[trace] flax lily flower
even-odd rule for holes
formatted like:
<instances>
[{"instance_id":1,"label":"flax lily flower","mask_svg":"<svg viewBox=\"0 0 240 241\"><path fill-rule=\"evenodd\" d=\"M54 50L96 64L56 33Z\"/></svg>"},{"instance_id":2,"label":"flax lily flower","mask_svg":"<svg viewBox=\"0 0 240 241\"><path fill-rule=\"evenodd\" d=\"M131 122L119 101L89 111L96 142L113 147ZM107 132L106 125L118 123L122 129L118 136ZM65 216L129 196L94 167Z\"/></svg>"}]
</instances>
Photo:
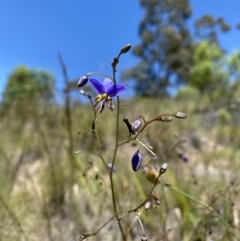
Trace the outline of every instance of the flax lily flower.
<instances>
[{"instance_id":1,"label":"flax lily flower","mask_svg":"<svg viewBox=\"0 0 240 241\"><path fill-rule=\"evenodd\" d=\"M94 103L94 107L96 107L100 102L100 106L99 110L100 114L103 110L105 106L106 103L108 107L112 112L114 110L114 106L112 100L112 98L119 94L121 92L125 90L126 90L126 86L123 84L114 84L112 80L108 78L104 79L103 83L101 83L97 80L92 78L88 80L90 81L90 82L96 90L97 90L98 94L96 98Z\"/></svg>"}]
</instances>

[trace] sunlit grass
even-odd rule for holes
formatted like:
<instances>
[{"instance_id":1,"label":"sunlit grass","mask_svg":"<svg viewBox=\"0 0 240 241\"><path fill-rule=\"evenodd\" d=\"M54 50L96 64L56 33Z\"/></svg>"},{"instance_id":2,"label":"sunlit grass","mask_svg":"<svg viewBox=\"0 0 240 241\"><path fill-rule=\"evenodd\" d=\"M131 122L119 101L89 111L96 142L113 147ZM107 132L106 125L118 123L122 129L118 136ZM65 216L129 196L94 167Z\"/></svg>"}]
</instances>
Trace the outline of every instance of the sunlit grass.
<instances>
[{"instance_id":1,"label":"sunlit grass","mask_svg":"<svg viewBox=\"0 0 240 241\"><path fill-rule=\"evenodd\" d=\"M74 144L75 167L71 169L67 147L68 143L63 111L60 107L46 112L43 119L31 119L22 126L15 127L13 120L9 126L6 115L1 124L1 152L0 165L1 169L0 192L0 235L3 240L74 240L79 234L94 231L111 217L112 211L108 176L99 155L91 128L92 116L87 105L74 105L72 111L72 128ZM239 200L239 178L236 172L239 167L239 153L237 140L240 136L238 128L222 122L206 123L206 114L199 113L197 106L183 100L134 99L121 104L120 119L126 116L132 121L142 114L147 120L163 113L172 113L178 111L182 111L188 114L188 119L181 121L176 120L172 123L158 123L151 125L140 138L153 147L160 159L154 160L147 151L143 153L143 165L160 166L164 161L169 164L168 170L163 176L155 191L160 200L160 205L156 208L152 208L141 213L141 218L145 228L152 240L164 240L168 237L172 240L205 240L209 238L221 240L238 240L237 221L233 214L239 212L237 200ZM130 227L135 218L133 214L125 214L124 211L135 207L146 198L152 185L146 178L141 170L135 174L131 168L131 157L136 149L130 144L120 147L116 160L116 171L113 175L116 193L122 213L123 227ZM114 130L113 118L115 113L107 110L97 117L97 122L103 153L106 160L111 160L113 150ZM115 222L110 222L99 234L99 239L88 240L102 240L107 234L114 238L118 230ZM119 140L124 140L128 138L128 132L124 123L120 122ZM133 240L138 240L139 227L137 223L130 232ZM190 158L186 164L178 156L178 152L182 152ZM163 184L168 184L175 188L170 188Z\"/></svg>"}]
</instances>

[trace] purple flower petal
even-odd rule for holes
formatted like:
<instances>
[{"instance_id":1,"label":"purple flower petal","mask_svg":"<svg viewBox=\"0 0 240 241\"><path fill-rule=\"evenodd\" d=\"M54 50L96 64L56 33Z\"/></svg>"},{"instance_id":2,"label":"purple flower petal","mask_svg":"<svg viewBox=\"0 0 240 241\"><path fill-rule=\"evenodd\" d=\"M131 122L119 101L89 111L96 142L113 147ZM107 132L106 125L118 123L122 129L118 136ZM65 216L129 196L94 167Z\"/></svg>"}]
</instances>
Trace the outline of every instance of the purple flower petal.
<instances>
[{"instance_id":1,"label":"purple flower petal","mask_svg":"<svg viewBox=\"0 0 240 241\"><path fill-rule=\"evenodd\" d=\"M134 171L138 171L141 165L142 159L140 152L139 154L139 149L137 152L135 152L132 158L132 167Z\"/></svg>"},{"instance_id":2,"label":"purple flower petal","mask_svg":"<svg viewBox=\"0 0 240 241\"><path fill-rule=\"evenodd\" d=\"M112 97L116 96L120 91L121 93L121 91L126 89L125 85L121 84L114 84L112 80L108 78L105 78L103 82L103 85L105 89L105 92L111 97Z\"/></svg>"},{"instance_id":3,"label":"purple flower petal","mask_svg":"<svg viewBox=\"0 0 240 241\"><path fill-rule=\"evenodd\" d=\"M112 80L108 78L105 78L103 81L102 86L103 84L106 93L108 93L108 91L112 88L114 84Z\"/></svg>"},{"instance_id":4,"label":"purple flower petal","mask_svg":"<svg viewBox=\"0 0 240 241\"><path fill-rule=\"evenodd\" d=\"M105 87L104 85L97 80L92 78L90 79L89 80L93 86L98 92L100 94L102 94L106 92Z\"/></svg>"},{"instance_id":5,"label":"purple flower petal","mask_svg":"<svg viewBox=\"0 0 240 241\"><path fill-rule=\"evenodd\" d=\"M116 172L117 171L116 167L111 164L113 163L109 163L108 166L111 171L112 169L112 172Z\"/></svg>"},{"instance_id":6,"label":"purple flower petal","mask_svg":"<svg viewBox=\"0 0 240 241\"><path fill-rule=\"evenodd\" d=\"M139 131L139 129L141 126L141 119L139 118L137 119L132 123L131 124L134 134L138 129Z\"/></svg>"},{"instance_id":7,"label":"purple flower petal","mask_svg":"<svg viewBox=\"0 0 240 241\"><path fill-rule=\"evenodd\" d=\"M114 85L111 85L113 86L109 89L108 89L107 93L110 97L114 97L115 96L121 92L125 90L126 90L126 86L123 84L118 84Z\"/></svg>"},{"instance_id":8,"label":"purple flower petal","mask_svg":"<svg viewBox=\"0 0 240 241\"><path fill-rule=\"evenodd\" d=\"M188 157L184 155L182 158L183 162L186 163L190 160L189 159Z\"/></svg>"},{"instance_id":9,"label":"purple flower petal","mask_svg":"<svg viewBox=\"0 0 240 241\"><path fill-rule=\"evenodd\" d=\"M101 83L97 80L92 78L89 80L93 86L98 92L100 94L106 93L108 96L113 97L120 93L121 92L125 90L126 90L126 86L123 84L114 84L112 80L108 78L104 79L103 83Z\"/></svg>"}]
</instances>

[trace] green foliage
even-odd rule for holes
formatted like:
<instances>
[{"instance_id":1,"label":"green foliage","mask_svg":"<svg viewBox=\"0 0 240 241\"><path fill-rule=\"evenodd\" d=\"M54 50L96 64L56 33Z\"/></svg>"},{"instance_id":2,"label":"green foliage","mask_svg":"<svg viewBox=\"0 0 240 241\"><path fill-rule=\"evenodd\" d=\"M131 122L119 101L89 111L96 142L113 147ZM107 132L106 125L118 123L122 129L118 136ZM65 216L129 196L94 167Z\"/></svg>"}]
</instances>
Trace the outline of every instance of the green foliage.
<instances>
[{"instance_id":1,"label":"green foliage","mask_svg":"<svg viewBox=\"0 0 240 241\"><path fill-rule=\"evenodd\" d=\"M196 36L201 39L205 39L218 43L218 33L221 32L225 33L229 31L230 31L230 27L228 23L226 23L224 19L221 17L214 19L214 17L210 15L204 15L197 20L196 19L195 25L194 23L195 27Z\"/></svg>"},{"instance_id":2,"label":"green foliage","mask_svg":"<svg viewBox=\"0 0 240 241\"><path fill-rule=\"evenodd\" d=\"M189 85L197 89L201 94L206 94L209 99L209 106L217 106L218 109L220 106L238 99L237 94L239 91L238 84L240 72L239 52L234 52L231 54L227 55L220 48L216 43L209 41L200 41L196 46L194 53L194 60L193 65L190 71L189 80Z\"/></svg>"},{"instance_id":3,"label":"green foliage","mask_svg":"<svg viewBox=\"0 0 240 241\"><path fill-rule=\"evenodd\" d=\"M0 235L5 240L24 240L24 234L30 240L76 239L81 232L90 232L95 230L107 221L112 211L111 199L109 199L109 179L100 159L90 127L91 121L89 113L90 106L77 104L71 108L72 118L72 131L74 139L74 150L77 150L75 168L72 170L68 152L68 141L65 123L65 113L62 107L51 107L45 114L38 129L33 123L33 118L27 122L36 129L31 130L24 128L17 139L13 124L9 126L6 121L1 122L1 132L2 154L0 158L1 167L0 216ZM141 139L152 145L159 156L159 160L152 160L148 152L142 154L144 165L150 162L155 166L167 160L169 168L154 193L161 199L158 209L152 208L141 213L141 218L146 232L155 240L159 240L159 233L174 240L191 240L211 238L222 240L228 240L234 237L233 229L238 232L234 225L233 213L238 211L232 201L239 200L239 178L236 171L239 167L239 142L240 138L239 123L235 126L231 125L222 108L216 118L220 118L216 125L202 114L197 113L191 106L200 102L181 99L163 100L138 98L128 102L126 107L122 106L120 117L127 115L131 120L144 113L147 119L153 117L158 113L181 110L186 111L190 117L185 121L177 121L173 124L167 123L157 123L147 129ZM135 148L126 148L122 146L119 151L116 165L117 171L114 175L121 210L126 210L137 205L144 200L152 185L141 171L133 175L130 160ZM103 155L108 160L112 157L114 134L114 125L111 120L116 117L111 111L105 111L98 120L98 127L103 140ZM114 221L114 228L109 230L107 225L97 236L100 240L108 236L113 237L118 232ZM183 163L177 155L177 151L181 151L189 156L189 163ZM126 225L130 225L126 220L134 221L134 215L124 213L122 221ZM127 127L120 123L121 140L128 136ZM217 210L220 214L210 211L207 207L201 205L199 201L206 203ZM197 149L192 142L193 138L197 138L203 147ZM134 225L133 231L137 238L139 233L139 225ZM206 119L211 122L212 128L207 129ZM171 188L164 185L164 183L172 184ZM21 155L23 159L16 168ZM131 240L139 240L132 236ZM173 148L177 142L177 149ZM23 231L19 228L18 222Z\"/></svg>"},{"instance_id":4,"label":"green foliage","mask_svg":"<svg viewBox=\"0 0 240 241\"><path fill-rule=\"evenodd\" d=\"M48 109L40 93L36 98L37 108L28 109L28 106L23 106L23 111L27 110L32 118L27 118L23 126L18 124L19 118L13 118L9 115L4 115L0 124L1 137L0 158L0 237L4 240L84 240L83 234L91 236L89 240L131 240L139 240L143 232L151 240L239 240L238 217L240 210L236 202L240 198L238 173L240 153L239 149L240 139L238 105L236 101L216 106L209 108L210 102L204 101L210 90L206 87L201 92L197 86L191 85L184 87L173 99L145 98L139 97L124 103L117 98L116 111L104 110L100 115L96 109L91 94L82 93L90 100L90 104L82 105L78 103L72 104L69 93L65 87L64 107L48 103ZM206 65L206 75L224 86L225 74L233 70L232 79L238 80L239 62L235 53L222 64L222 53L214 44L211 52L208 48L209 43L201 42L199 46L195 64L201 64L202 58L207 61L212 58L210 67ZM122 120L127 116L131 122L141 117L142 124L135 134L129 137L129 130ZM141 149L142 165L138 172L131 170L131 158L136 149ZM231 91L240 84L236 80L233 86L228 81L225 92L215 91L222 98L231 97ZM168 171L160 176L159 169L163 162L168 164ZM100 93L101 107L112 99ZM36 97L23 88L27 93L23 100ZM180 111L186 112L188 116L187 120L181 121L183 115ZM110 172L109 163L113 163L116 170ZM13 109L14 116L18 117L17 109ZM117 66L120 54L114 61ZM219 64L224 67L217 73ZM146 203L150 201L150 206L146 209ZM27 74L23 71L24 80ZM117 71L113 67L113 75ZM215 80L217 75L221 80ZM66 76L66 86L69 84Z\"/></svg>"},{"instance_id":5,"label":"green foliage","mask_svg":"<svg viewBox=\"0 0 240 241\"><path fill-rule=\"evenodd\" d=\"M192 60L193 42L188 28L186 24L191 15L191 10L188 1L184 0L179 1L169 0L158 1L152 0L141 0L141 6L145 9L145 14L139 26L139 35L141 39L141 43L134 47L133 54L141 60L135 67L124 73L123 77L127 79L132 79L136 80L135 90L139 94L145 96L160 96L162 97L168 95L168 90L166 89L170 86L177 86L181 83L185 82L188 75L188 71L191 66Z\"/></svg>"},{"instance_id":6,"label":"green foliage","mask_svg":"<svg viewBox=\"0 0 240 241\"><path fill-rule=\"evenodd\" d=\"M38 108L39 103L47 104L50 103L54 100L54 79L52 75L48 72L44 71L31 70L23 66L18 67L10 74L3 96L4 112L10 112L13 107L15 112L20 116L26 115L26 113ZM24 110L25 113L23 113L23 108Z\"/></svg>"},{"instance_id":7,"label":"green foliage","mask_svg":"<svg viewBox=\"0 0 240 241\"><path fill-rule=\"evenodd\" d=\"M210 15L204 15L195 21L193 32L190 28L188 24L192 14L191 6L188 0L182 0L178 1L170 0L164 0L160 1L152 0L141 0L140 3L144 10L144 16L139 25L139 35L141 42L133 48L133 55L139 59L138 64L122 74L124 79L131 79L135 81L135 90L138 95L156 97L164 97L169 95L169 89L178 87L190 83L200 91L204 92L207 88L209 93L220 86L220 88L224 89L228 83L228 73L225 73L224 66L221 62L225 54L218 39L220 33L226 33L230 31L231 27L222 17L215 18ZM221 96L223 90L221 90L211 96L211 101L215 100Z\"/></svg>"},{"instance_id":8,"label":"green foliage","mask_svg":"<svg viewBox=\"0 0 240 241\"><path fill-rule=\"evenodd\" d=\"M196 87L201 93L215 91L218 86L225 87L227 83L225 84L226 80L225 75L222 68L220 68L221 61L223 56L223 53L216 44L208 41L201 41L196 47L194 54L194 63L190 71L189 82L192 86Z\"/></svg>"},{"instance_id":9,"label":"green foliage","mask_svg":"<svg viewBox=\"0 0 240 241\"><path fill-rule=\"evenodd\" d=\"M198 89L193 86L189 85L187 85L185 86L178 91L175 97L178 99L191 100L195 100L199 99L200 95L200 93Z\"/></svg>"}]
</instances>

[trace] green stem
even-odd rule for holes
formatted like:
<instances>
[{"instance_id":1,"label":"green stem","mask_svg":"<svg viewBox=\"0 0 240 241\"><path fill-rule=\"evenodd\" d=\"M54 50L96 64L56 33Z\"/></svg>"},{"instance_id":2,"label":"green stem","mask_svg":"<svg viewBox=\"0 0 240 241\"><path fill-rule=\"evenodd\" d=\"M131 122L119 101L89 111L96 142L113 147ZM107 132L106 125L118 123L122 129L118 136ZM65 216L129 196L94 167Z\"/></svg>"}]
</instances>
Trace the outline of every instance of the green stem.
<instances>
[{"instance_id":1,"label":"green stem","mask_svg":"<svg viewBox=\"0 0 240 241\"><path fill-rule=\"evenodd\" d=\"M122 238L123 240L127 240L126 239L120 220L119 222L119 217L117 213L117 208L115 191L113 177L113 168L112 169L111 167L110 176L110 182L111 186L112 200L114 212L118 221L119 228L121 232ZM118 148L119 136L119 125L120 103L119 96L117 96L117 105L116 112L117 110L116 119L116 135L114 152L112 162L112 168L113 166L114 167L116 159L117 152ZM113 81L115 85L116 83L116 75L115 77L116 70L117 69L113 68Z\"/></svg>"},{"instance_id":2,"label":"green stem","mask_svg":"<svg viewBox=\"0 0 240 241\"><path fill-rule=\"evenodd\" d=\"M100 158L102 161L107 172L110 173L109 169L102 152L101 146L101 142L98 132L96 125L97 113L97 112L95 108L94 104L91 98L90 97L90 101L93 111L93 120L92 131L96 138L97 144L98 144L98 148L100 152Z\"/></svg>"}]
</instances>

